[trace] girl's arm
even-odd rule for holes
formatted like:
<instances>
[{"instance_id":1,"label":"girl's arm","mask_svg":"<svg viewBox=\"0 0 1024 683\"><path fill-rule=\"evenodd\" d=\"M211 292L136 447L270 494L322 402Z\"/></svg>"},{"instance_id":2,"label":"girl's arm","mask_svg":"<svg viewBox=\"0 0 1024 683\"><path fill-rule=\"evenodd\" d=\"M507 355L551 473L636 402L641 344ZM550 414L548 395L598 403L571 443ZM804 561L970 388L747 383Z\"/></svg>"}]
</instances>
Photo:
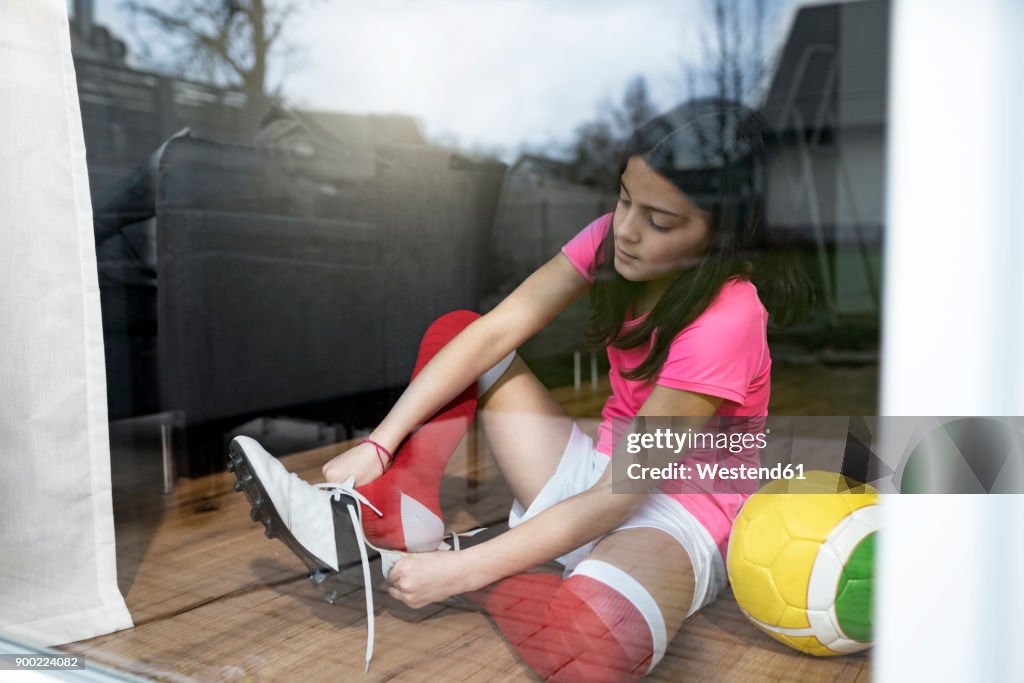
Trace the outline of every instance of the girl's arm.
<instances>
[{"instance_id":1,"label":"girl's arm","mask_svg":"<svg viewBox=\"0 0 1024 683\"><path fill-rule=\"evenodd\" d=\"M610 532L626 520L649 493L612 493L612 465L610 464L595 486L555 505L500 536L457 553L438 552L407 555L392 568L389 578L392 595L417 608L459 593L476 590L508 576L519 573L554 559L592 540ZM673 425L677 431L702 427L721 404L722 398L656 386L638 414L652 416L682 415ZM678 460L679 456L667 450L661 453L649 451L651 467L659 467ZM626 446L624 438L620 443L620 450Z\"/></svg>"},{"instance_id":2,"label":"girl's arm","mask_svg":"<svg viewBox=\"0 0 1024 683\"><path fill-rule=\"evenodd\" d=\"M411 383L370 437L392 452L409 434L509 353L535 334L591 286L575 269L563 254L559 253L533 273L495 308L468 326L431 359ZM374 448L369 444L362 444L335 457L324 466L323 473L327 481L342 481L353 473L360 487L382 474Z\"/></svg>"}]
</instances>

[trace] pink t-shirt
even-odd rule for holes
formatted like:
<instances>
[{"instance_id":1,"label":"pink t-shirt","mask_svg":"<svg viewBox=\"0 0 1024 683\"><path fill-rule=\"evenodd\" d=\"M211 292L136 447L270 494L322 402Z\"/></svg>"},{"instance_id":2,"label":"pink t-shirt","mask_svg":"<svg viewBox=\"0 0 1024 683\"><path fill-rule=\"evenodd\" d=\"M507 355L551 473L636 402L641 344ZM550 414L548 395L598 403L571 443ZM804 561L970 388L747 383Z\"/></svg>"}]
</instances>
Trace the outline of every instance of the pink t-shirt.
<instances>
[{"instance_id":1,"label":"pink t-shirt","mask_svg":"<svg viewBox=\"0 0 1024 683\"><path fill-rule=\"evenodd\" d=\"M599 428L597 450L611 457L622 426L636 416L655 385L715 396L723 399L715 416L766 416L769 401L771 361L766 336L768 314L758 296L756 287L746 279L731 279L725 283L708 308L673 339L667 357L652 384L621 378L620 371L637 367L649 353L652 342L630 349L607 346L612 393L602 411L602 422ZM686 483L674 482L673 492L668 493L692 513L710 533L724 557L733 520L749 493L681 493ZM595 282L595 256L601 242L611 226L612 214L606 214L591 223L564 246L562 251L577 271L590 282ZM639 324L644 316L624 322L623 329Z\"/></svg>"}]
</instances>

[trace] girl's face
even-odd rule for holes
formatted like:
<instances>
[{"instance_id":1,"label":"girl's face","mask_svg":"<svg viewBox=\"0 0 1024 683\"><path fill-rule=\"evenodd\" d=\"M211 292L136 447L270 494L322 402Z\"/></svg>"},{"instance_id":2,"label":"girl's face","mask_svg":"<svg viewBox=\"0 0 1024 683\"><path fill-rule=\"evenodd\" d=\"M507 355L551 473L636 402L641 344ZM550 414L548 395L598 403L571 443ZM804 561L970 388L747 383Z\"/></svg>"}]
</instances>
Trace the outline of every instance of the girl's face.
<instances>
[{"instance_id":1,"label":"girl's face","mask_svg":"<svg viewBox=\"0 0 1024 683\"><path fill-rule=\"evenodd\" d=\"M615 247L614 267L625 279L636 282L660 282L667 286L683 268L697 264L712 242L708 214L696 206L675 185L652 169L639 154L631 157L620 179L619 199L615 210L613 224Z\"/></svg>"}]
</instances>

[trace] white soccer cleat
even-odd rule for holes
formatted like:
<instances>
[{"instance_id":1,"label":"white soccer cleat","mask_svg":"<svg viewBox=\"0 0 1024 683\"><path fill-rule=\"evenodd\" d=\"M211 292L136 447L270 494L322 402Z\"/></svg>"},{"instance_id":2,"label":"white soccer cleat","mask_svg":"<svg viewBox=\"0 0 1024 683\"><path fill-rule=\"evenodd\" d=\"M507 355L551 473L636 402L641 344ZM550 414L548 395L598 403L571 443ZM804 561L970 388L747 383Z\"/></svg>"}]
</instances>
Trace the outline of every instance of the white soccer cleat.
<instances>
[{"instance_id":1,"label":"white soccer cleat","mask_svg":"<svg viewBox=\"0 0 1024 683\"><path fill-rule=\"evenodd\" d=\"M337 572L340 566L331 493L311 485L285 469L278 460L253 439L241 435L231 442L228 469L234 471L237 480L233 488L244 492L252 507L251 517L265 525L267 537L278 537L314 571L327 569Z\"/></svg>"},{"instance_id":2,"label":"white soccer cleat","mask_svg":"<svg viewBox=\"0 0 1024 683\"><path fill-rule=\"evenodd\" d=\"M312 485L287 470L279 461L252 438L239 436L230 443L227 469L236 475L235 490L244 492L251 506L250 516L264 525L267 537L280 539L310 569L309 580L324 590L327 602L334 604L345 586L336 581L339 570L359 560L363 571L368 633L365 659L367 671L373 653L374 623L372 592L367 547L380 553L382 572L386 576L404 553L374 547L366 541L362 528L362 505L367 506L380 517L380 512L361 494L354 490L354 477L340 484L327 483ZM403 500L402 513L404 521L417 531L443 534L443 524L422 505L422 511ZM439 546L425 547L416 550L460 550L460 538L472 537L484 529L475 529L464 533L451 533L451 544L441 542Z\"/></svg>"},{"instance_id":3,"label":"white soccer cleat","mask_svg":"<svg viewBox=\"0 0 1024 683\"><path fill-rule=\"evenodd\" d=\"M310 569L310 581L323 589L328 602L335 604L343 585L336 583L336 574L348 563L354 563L357 557L362 566L367 609L368 633L366 656L367 669L373 650L374 617L367 545L362 529L361 505L366 505L377 514L381 514L368 500L354 489L354 477L340 484L330 483L311 485L285 469L278 460L253 439L240 435L231 441L227 468L236 475L235 490L244 492L251 506L250 516L264 525L266 536L280 539Z\"/></svg>"}]
</instances>

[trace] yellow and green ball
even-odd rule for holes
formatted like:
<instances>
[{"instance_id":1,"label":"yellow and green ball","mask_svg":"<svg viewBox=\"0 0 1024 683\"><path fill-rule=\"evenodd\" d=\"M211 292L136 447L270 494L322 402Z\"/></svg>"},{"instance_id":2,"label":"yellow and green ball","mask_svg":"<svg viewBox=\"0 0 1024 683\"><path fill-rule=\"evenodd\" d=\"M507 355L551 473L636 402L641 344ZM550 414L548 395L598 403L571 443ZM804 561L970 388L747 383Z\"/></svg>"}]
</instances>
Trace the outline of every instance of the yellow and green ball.
<instances>
[{"instance_id":1,"label":"yellow and green ball","mask_svg":"<svg viewBox=\"0 0 1024 683\"><path fill-rule=\"evenodd\" d=\"M758 628L777 640L803 652L821 656L848 654L870 647L872 639L872 606L875 541L880 519L878 491L867 485L850 490L846 481L836 473L809 471L805 480L773 481L749 498L735 520L728 548L727 567L737 605Z\"/></svg>"}]
</instances>

